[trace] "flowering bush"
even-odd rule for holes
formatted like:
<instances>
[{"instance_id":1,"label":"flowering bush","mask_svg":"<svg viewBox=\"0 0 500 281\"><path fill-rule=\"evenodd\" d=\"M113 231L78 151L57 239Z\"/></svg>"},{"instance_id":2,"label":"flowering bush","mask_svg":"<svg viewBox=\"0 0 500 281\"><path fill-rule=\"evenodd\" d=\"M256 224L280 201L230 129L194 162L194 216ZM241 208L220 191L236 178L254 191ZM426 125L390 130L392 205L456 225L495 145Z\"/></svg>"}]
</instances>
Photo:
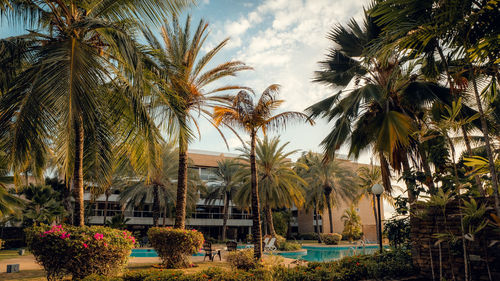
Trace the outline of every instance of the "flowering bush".
<instances>
[{"instance_id":1,"label":"flowering bush","mask_svg":"<svg viewBox=\"0 0 500 281\"><path fill-rule=\"evenodd\" d=\"M203 234L195 230L176 229L169 227L153 227L148 230L148 237L151 244L158 254L162 261L163 266L167 268L180 268L190 266L189 256L190 256L199 251L204 242Z\"/></svg>"},{"instance_id":2,"label":"flowering bush","mask_svg":"<svg viewBox=\"0 0 500 281\"><path fill-rule=\"evenodd\" d=\"M242 250L230 252L229 252L226 259L227 261L231 266L232 267L237 269L248 270L256 268L258 264L257 263L254 257L254 253L253 249L246 249Z\"/></svg>"},{"instance_id":3,"label":"flowering bush","mask_svg":"<svg viewBox=\"0 0 500 281\"><path fill-rule=\"evenodd\" d=\"M56 226L41 225L25 229L28 248L33 254L38 263L42 265L46 271L48 280L56 280L60 279L67 274L71 274L75 280L92 274L109 275L118 272L126 263L131 250L135 243L135 238L130 235L130 232L99 226L85 226L81 227L57 225Z\"/></svg>"},{"instance_id":4,"label":"flowering bush","mask_svg":"<svg viewBox=\"0 0 500 281\"><path fill-rule=\"evenodd\" d=\"M321 240L327 245L338 245L342 238L342 235L337 233L326 233L321 235Z\"/></svg>"}]
</instances>

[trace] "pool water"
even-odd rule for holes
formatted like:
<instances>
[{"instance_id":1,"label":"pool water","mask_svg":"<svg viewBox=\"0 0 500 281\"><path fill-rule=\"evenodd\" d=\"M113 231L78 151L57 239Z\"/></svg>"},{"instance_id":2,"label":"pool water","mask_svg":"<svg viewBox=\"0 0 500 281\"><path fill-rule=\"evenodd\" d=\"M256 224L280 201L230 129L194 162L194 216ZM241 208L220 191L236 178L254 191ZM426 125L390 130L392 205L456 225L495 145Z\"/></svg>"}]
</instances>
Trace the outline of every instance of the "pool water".
<instances>
[{"instance_id":1,"label":"pool water","mask_svg":"<svg viewBox=\"0 0 500 281\"><path fill-rule=\"evenodd\" d=\"M354 247L341 247L343 246L335 247L307 246L304 246L301 248L307 250L307 252L303 251L304 252L279 253L277 254L286 258L297 259L301 259L307 261L311 261L320 262L336 260L347 256L351 256L359 254L369 254L374 252L378 250L378 246L366 246L363 248L362 246Z\"/></svg>"}]
</instances>

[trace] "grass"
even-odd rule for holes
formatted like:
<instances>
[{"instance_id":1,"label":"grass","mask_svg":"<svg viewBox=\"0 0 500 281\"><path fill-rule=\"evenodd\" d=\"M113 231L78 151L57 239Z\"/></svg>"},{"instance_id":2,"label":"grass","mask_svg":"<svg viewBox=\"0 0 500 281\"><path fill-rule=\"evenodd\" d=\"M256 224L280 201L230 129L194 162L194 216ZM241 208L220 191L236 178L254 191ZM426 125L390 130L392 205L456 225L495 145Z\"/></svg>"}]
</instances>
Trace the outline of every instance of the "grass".
<instances>
[{"instance_id":1,"label":"grass","mask_svg":"<svg viewBox=\"0 0 500 281\"><path fill-rule=\"evenodd\" d=\"M0 260L4 260L9 259L16 258L20 257L17 250L1 250L0 253ZM25 253L28 254L30 253Z\"/></svg>"}]
</instances>

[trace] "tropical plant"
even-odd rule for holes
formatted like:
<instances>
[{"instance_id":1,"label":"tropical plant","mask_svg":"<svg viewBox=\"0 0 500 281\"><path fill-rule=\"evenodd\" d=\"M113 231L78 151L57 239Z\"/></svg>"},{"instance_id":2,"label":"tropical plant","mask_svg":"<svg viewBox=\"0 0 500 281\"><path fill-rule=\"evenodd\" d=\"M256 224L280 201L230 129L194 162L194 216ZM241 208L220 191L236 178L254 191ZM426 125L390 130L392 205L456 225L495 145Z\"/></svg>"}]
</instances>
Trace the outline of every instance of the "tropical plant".
<instances>
[{"instance_id":1,"label":"tropical plant","mask_svg":"<svg viewBox=\"0 0 500 281\"><path fill-rule=\"evenodd\" d=\"M27 201L22 212L23 216L23 220L26 225L37 225L41 223L50 225L55 222L60 222L65 213L65 209L60 200L60 194L52 189L50 186L31 185L29 185L21 188L19 193L25 197Z\"/></svg>"},{"instance_id":2,"label":"tropical plant","mask_svg":"<svg viewBox=\"0 0 500 281\"><path fill-rule=\"evenodd\" d=\"M251 94L243 89L234 97L230 106L218 106L214 108L214 121L217 126L224 125L236 128L240 128L250 135L250 147L248 155L248 161L250 166L251 200L251 210L253 219L252 236L254 244L254 254L256 259L260 259L262 255L262 247L259 192L258 183L256 155L257 134L261 129L264 134L270 129L278 130L283 127L289 122L293 120L306 120L307 116L299 112L288 111L272 115L274 110L285 101L277 99L279 89L279 85L274 84L266 88L255 104ZM312 120L308 121L313 124Z\"/></svg>"},{"instance_id":3,"label":"tropical plant","mask_svg":"<svg viewBox=\"0 0 500 281\"><path fill-rule=\"evenodd\" d=\"M145 170L135 170L135 177L130 177L130 171L124 170L124 177L128 176L128 179L121 179L121 183L123 190L120 194L120 203L128 207L139 207L152 202L153 204L152 210L153 214L153 225L158 227L161 210L164 210L164 223L166 216L168 205L174 203L178 166L178 151L174 148L172 144L161 145L159 153L162 157L157 157L161 163L155 164L156 169L153 172ZM202 185L198 173L192 171L188 171L188 178L187 182L189 189L187 198L187 202L190 207L195 205L198 198L198 191Z\"/></svg>"},{"instance_id":4,"label":"tropical plant","mask_svg":"<svg viewBox=\"0 0 500 281\"><path fill-rule=\"evenodd\" d=\"M0 218L2 218L15 213L19 208L23 206L23 200L14 195L9 192L7 185L13 182L12 177L8 175L10 171L7 169L6 160L4 153L0 152Z\"/></svg>"},{"instance_id":5,"label":"tropical plant","mask_svg":"<svg viewBox=\"0 0 500 281\"><path fill-rule=\"evenodd\" d=\"M347 239L352 242L353 240L357 240L361 238L363 233L362 232L362 225L361 218L355 208L355 204L351 204L350 208L345 210L344 214L340 217L344 222L344 228L342 233L342 237Z\"/></svg>"},{"instance_id":6,"label":"tropical plant","mask_svg":"<svg viewBox=\"0 0 500 281\"><path fill-rule=\"evenodd\" d=\"M293 206L301 207L305 201L302 187L307 184L294 170L294 165L301 165L291 161L290 156L298 151L285 152L288 142L281 145L278 136L271 139L265 136L263 140L257 139L256 152L257 178L259 183L259 198L262 205L265 216L265 220L271 236L276 236L276 232L274 226L272 212L272 208L290 208ZM238 205L247 207L251 206L252 199L250 159L250 152L247 146L240 150L243 153L241 157L243 164L241 171L240 178L243 182L243 186L238 191L235 196L235 201Z\"/></svg>"},{"instance_id":7,"label":"tropical plant","mask_svg":"<svg viewBox=\"0 0 500 281\"><path fill-rule=\"evenodd\" d=\"M67 183L71 180L75 193L75 225L84 225L84 166L98 166L101 170L101 178L106 179L109 172L110 147L113 141L110 135L114 124L126 120L129 125L127 131L138 129L151 138L156 139L159 135L142 104L141 93L133 87L141 78L140 50L135 46L134 27L138 21L154 22L186 5L187 1L179 0L157 1L149 0L131 1L37 1L31 0L25 1L9 0L0 16L4 20L34 27L30 32L17 38L32 42L24 55L30 59L18 74L9 89L0 100L0 125L2 134L10 139L3 145L11 157L14 172L25 171L27 163L38 176L46 163L50 149L54 149ZM119 90L107 90L106 84ZM100 152L92 157L88 157L91 152ZM88 164L87 161L98 163Z\"/></svg>"},{"instance_id":8,"label":"tropical plant","mask_svg":"<svg viewBox=\"0 0 500 281\"><path fill-rule=\"evenodd\" d=\"M308 168L308 170L300 174L309 186L305 194L310 194L309 201L320 210L326 206L329 215L330 233L333 233L333 217L332 206L336 206L342 201L352 200L358 195L358 186L356 180L354 171L350 168L344 165L338 160L331 161L324 163L322 155L313 152L309 152L301 156L298 162L305 164Z\"/></svg>"},{"instance_id":9,"label":"tropical plant","mask_svg":"<svg viewBox=\"0 0 500 281\"><path fill-rule=\"evenodd\" d=\"M335 122L334 128L322 143L324 147L326 160L334 158L335 152L348 142L349 155L357 158L362 151L372 149L379 158L383 185L388 193L392 192L389 164L397 171L403 170L405 174L412 174L408 154L413 151L419 152L414 135L422 121L420 117L432 102L449 100L449 89L432 82L425 81L413 62L394 51L390 54L377 56L369 52L375 43L386 39L375 17L365 14L364 25L360 26L354 19L347 26L339 25L333 28L329 36L335 45L325 61L321 62L322 70L317 72L315 81L342 88L339 92L311 106L307 110L312 118L323 117ZM410 201L415 201L415 183L408 177L404 177L408 188ZM434 192L434 185L431 180L429 184L430 191ZM355 85L352 90L346 85ZM425 159L426 154L422 154L420 158ZM428 165L426 160L421 163Z\"/></svg>"},{"instance_id":10,"label":"tropical plant","mask_svg":"<svg viewBox=\"0 0 500 281\"><path fill-rule=\"evenodd\" d=\"M177 193L175 217L175 228L185 228L186 209L188 158L188 145L199 130L197 118L201 117L212 123L210 108L222 102L227 102L229 97L217 94L229 90L243 88L235 85L222 86L209 90L205 88L212 83L228 76L235 76L239 71L252 69L239 61L224 62L210 69L205 70L212 60L227 43L229 38L223 40L213 48L200 57L199 56L208 35L208 25L204 20L200 20L195 32L191 36L191 20L188 15L184 28L180 25L178 19L174 17L171 27L167 24L163 26L161 34L164 42L163 46L148 29L143 31L150 50L150 62L152 66L151 78L157 90L152 93L151 104L157 113L157 117L172 135L176 136L178 143L179 163L178 170Z\"/></svg>"},{"instance_id":11,"label":"tropical plant","mask_svg":"<svg viewBox=\"0 0 500 281\"><path fill-rule=\"evenodd\" d=\"M107 220L105 221L105 225L108 227L116 229L126 229L127 225L127 224L130 220L130 218L125 218L120 214L115 214L109 221Z\"/></svg>"},{"instance_id":12,"label":"tropical plant","mask_svg":"<svg viewBox=\"0 0 500 281\"><path fill-rule=\"evenodd\" d=\"M222 236L223 242L226 238L227 232L227 222L229 215L230 202L232 201L233 196L240 184L236 176L239 169L240 165L239 161L232 159L224 159L217 162L217 169L214 171L219 180L216 184L209 188L206 197L206 203L210 204L222 198L223 202L223 213Z\"/></svg>"}]
</instances>

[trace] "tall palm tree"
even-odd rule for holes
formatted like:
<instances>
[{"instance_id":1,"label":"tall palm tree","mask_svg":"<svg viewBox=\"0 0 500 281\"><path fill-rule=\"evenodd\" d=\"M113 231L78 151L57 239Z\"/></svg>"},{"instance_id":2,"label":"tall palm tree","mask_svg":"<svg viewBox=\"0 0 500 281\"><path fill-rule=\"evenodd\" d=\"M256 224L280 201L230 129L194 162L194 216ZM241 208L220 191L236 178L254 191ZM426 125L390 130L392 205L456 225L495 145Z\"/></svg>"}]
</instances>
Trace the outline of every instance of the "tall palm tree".
<instances>
[{"instance_id":1,"label":"tall palm tree","mask_svg":"<svg viewBox=\"0 0 500 281\"><path fill-rule=\"evenodd\" d=\"M188 15L184 27L180 26L177 18L173 19L171 26L165 24L162 28L162 36L164 48L150 31L144 29L144 34L151 54L150 58L153 70L151 74L156 90L152 96L152 105L158 113L157 117L172 135L177 136L179 149L179 164L175 224L175 228L184 228L186 216L187 177L188 145L199 130L197 118L201 117L211 122L211 113L209 109L219 103L228 101L227 96L216 95L221 92L242 87L233 85L223 86L207 91L206 87L224 77L235 76L239 71L252 69L239 61L225 62L205 71L207 66L217 54L227 43L229 39L228 37L202 56L200 54L208 34L208 24L201 19L193 35L191 32L191 21Z\"/></svg>"},{"instance_id":2,"label":"tall palm tree","mask_svg":"<svg viewBox=\"0 0 500 281\"><path fill-rule=\"evenodd\" d=\"M263 140L257 140L256 153L257 176L259 184L259 198L262 204L266 222L271 236L276 236L276 232L274 227L272 213L272 208L290 208L294 206L299 208L303 205L305 200L302 187L308 184L297 174L294 168L295 164L291 161L290 156L297 152L297 150L286 152L286 147L289 143L280 144L279 138L275 137L270 140L266 135ZM244 164L240 176L244 184L235 195L235 201L241 206L251 206L251 190L250 150L246 147L242 149L242 160Z\"/></svg>"},{"instance_id":3,"label":"tall palm tree","mask_svg":"<svg viewBox=\"0 0 500 281\"><path fill-rule=\"evenodd\" d=\"M261 129L264 134L270 129L278 130L285 126L289 122L295 120L306 120L307 116L301 112L288 111L272 115L274 111L285 101L277 99L279 89L279 85L274 84L266 88L258 100L254 102L252 94L245 90L240 91L233 99L231 105L227 106L218 106L214 108L214 121L217 126L224 125L235 128L240 128L250 135L250 141L249 160L251 176L251 207L253 222L252 231L252 235L254 246L254 257L259 260L262 255L262 247L259 192L258 187L256 155L257 134ZM312 120L308 121L313 124Z\"/></svg>"},{"instance_id":4,"label":"tall palm tree","mask_svg":"<svg viewBox=\"0 0 500 281\"><path fill-rule=\"evenodd\" d=\"M11 140L6 146L13 157L13 164L24 168L26 163L34 163L36 167L42 167L47 156L49 144L55 144L60 152L67 183L71 182L75 194L75 224L84 225L84 206L83 201L85 148L95 143L84 141L88 138L104 143L108 141L104 125L111 125L124 114L133 114L135 121L140 122L145 134L152 135L156 131L141 105L141 97L133 87L140 79L140 54L133 37L133 28L138 19L153 22L177 10L185 5L186 1L179 0L159 1L148 0L110 1L91 0L87 1L36 1L32 0L24 1L8 1L9 7L0 15L4 18L28 24L34 21L35 30L23 36L34 43L28 50L30 58L29 65L18 75L9 91L0 99L0 110L3 114L0 123L2 133L8 134ZM112 95L96 88L110 82L124 89ZM57 135L57 143L50 138ZM106 176L106 169L101 172Z\"/></svg>"},{"instance_id":5,"label":"tall palm tree","mask_svg":"<svg viewBox=\"0 0 500 281\"><path fill-rule=\"evenodd\" d=\"M406 58L396 53L384 56L376 56L369 52L374 43L385 39L384 35L375 18L365 14L364 26L360 26L354 19L347 26L337 25L329 35L335 46L321 64L323 69L317 72L315 81L344 89L337 93L311 106L307 110L312 118L323 117L335 122L334 128L322 142L327 159L334 157L335 151L348 142L350 155L358 157L360 152L371 148L379 158L384 188L390 193L391 189L389 164L396 170L411 173L408 154L417 149L417 143L413 137L418 128L419 118L432 102L440 102L446 100L450 90L432 82L425 81L413 64L408 62ZM407 179L410 201L415 201L414 189L415 185ZM352 90L345 87L354 85ZM434 185L429 185L432 190Z\"/></svg>"},{"instance_id":6,"label":"tall palm tree","mask_svg":"<svg viewBox=\"0 0 500 281\"><path fill-rule=\"evenodd\" d=\"M376 227L377 231L377 239L380 234L378 231L378 221L376 207L376 196L371 192L371 188L376 184L382 184L382 180L381 171L380 167L377 167L372 164L371 163L370 167L361 167L357 170L359 193L354 202L358 202L364 198L369 197L371 203ZM382 195L383 199L389 202L393 202L393 197L389 194L384 192Z\"/></svg>"},{"instance_id":7,"label":"tall palm tree","mask_svg":"<svg viewBox=\"0 0 500 281\"><path fill-rule=\"evenodd\" d=\"M316 202L319 206L327 206L330 226L329 232L333 234L333 217L332 206L338 205L340 201L345 201L354 199L358 192L357 184L355 174L351 169L341 164L339 160L324 162L322 155L311 152L305 154L297 161L304 164L309 168L302 175L303 179L309 184L309 188L307 192L316 193L322 192L323 196L312 199L314 200L318 200L322 203Z\"/></svg>"},{"instance_id":8,"label":"tall palm tree","mask_svg":"<svg viewBox=\"0 0 500 281\"><path fill-rule=\"evenodd\" d=\"M162 146L159 152L161 156L159 165L155 165L156 170L152 172L136 170L135 177L130 177L127 179L121 179L121 185L124 189L120 196L120 201L123 205L137 207L152 202L153 225L158 227L159 223L160 213L164 210L164 219L167 214L165 211L169 204L174 204L175 192L177 179L178 163L177 159L178 155L178 151L173 146L173 144L167 144ZM188 171L188 179L187 181L189 189L188 198L191 206L196 202L198 191L198 187L202 185L199 175L195 172ZM130 176L130 173L122 175Z\"/></svg>"},{"instance_id":9,"label":"tall palm tree","mask_svg":"<svg viewBox=\"0 0 500 281\"><path fill-rule=\"evenodd\" d=\"M240 167L239 161L232 159L224 159L217 162L217 168L215 171L216 176L218 177L220 182L210 188L209 189L207 194L206 199L207 204L213 204L216 200L223 199L223 215L222 236L222 240L225 240L227 235L227 222L229 215L230 202L232 201L233 196L240 184L237 178L237 173Z\"/></svg>"}]
</instances>

